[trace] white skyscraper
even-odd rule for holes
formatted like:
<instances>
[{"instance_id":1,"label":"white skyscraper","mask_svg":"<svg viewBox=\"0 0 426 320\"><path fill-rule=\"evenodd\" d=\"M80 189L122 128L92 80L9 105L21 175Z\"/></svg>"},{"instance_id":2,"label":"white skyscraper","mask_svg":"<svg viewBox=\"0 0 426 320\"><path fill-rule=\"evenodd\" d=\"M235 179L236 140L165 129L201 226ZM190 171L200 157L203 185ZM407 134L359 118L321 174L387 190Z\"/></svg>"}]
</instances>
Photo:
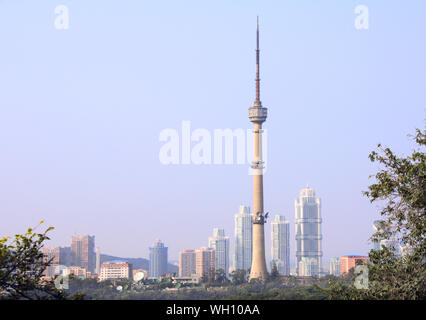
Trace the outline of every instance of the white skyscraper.
<instances>
[{"instance_id":1,"label":"white skyscraper","mask_svg":"<svg viewBox=\"0 0 426 320\"><path fill-rule=\"evenodd\" d=\"M224 229L214 228L213 235L212 237L209 237L209 248L215 249L215 271L221 269L225 272L227 277L229 276L229 237L226 237L225 234Z\"/></svg>"},{"instance_id":2,"label":"white skyscraper","mask_svg":"<svg viewBox=\"0 0 426 320\"><path fill-rule=\"evenodd\" d=\"M309 257L302 257L299 263L298 264L299 276L317 276L318 274L318 260L317 258Z\"/></svg>"},{"instance_id":3,"label":"white skyscraper","mask_svg":"<svg viewBox=\"0 0 426 320\"><path fill-rule=\"evenodd\" d=\"M376 233L378 231L380 223L381 222L377 220L373 222L373 227L372 225L373 231L373 233ZM380 241L375 241L375 239L372 243L373 245L373 249L376 250L380 250Z\"/></svg>"},{"instance_id":4,"label":"white skyscraper","mask_svg":"<svg viewBox=\"0 0 426 320\"><path fill-rule=\"evenodd\" d=\"M321 271L322 245L322 241L321 225L322 221L321 216L321 202L319 198L315 198L315 190L308 187L300 191L300 199L295 199L295 213L296 265L296 271L298 275L302 275L301 272L307 270L300 270L302 258L310 258L309 259L304 259L304 265L310 270L309 273L315 276L320 275ZM315 264L314 262L310 259L315 259Z\"/></svg>"},{"instance_id":5,"label":"white skyscraper","mask_svg":"<svg viewBox=\"0 0 426 320\"><path fill-rule=\"evenodd\" d=\"M330 275L339 276L340 274L340 259L339 257L335 257L330 259L329 272Z\"/></svg>"},{"instance_id":6,"label":"white skyscraper","mask_svg":"<svg viewBox=\"0 0 426 320\"><path fill-rule=\"evenodd\" d=\"M290 273L290 226L288 221L286 221L284 216L280 215L276 215L274 220L271 224L271 266L274 262L280 274L283 275L289 275Z\"/></svg>"},{"instance_id":7,"label":"white skyscraper","mask_svg":"<svg viewBox=\"0 0 426 320\"><path fill-rule=\"evenodd\" d=\"M235 242L233 262L233 266L234 270L248 270L251 268L252 260L252 249L253 233L252 216L250 213L250 208L242 205L239 209L239 213L234 216L235 226Z\"/></svg>"},{"instance_id":8,"label":"white skyscraper","mask_svg":"<svg viewBox=\"0 0 426 320\"><path fill-rule=\"evenodd\" d=\"M99 275L101 267L101 252L99 247L97 247L95 253L96 251L96 262L95 273Z\"/></svg>"}]
</instances>

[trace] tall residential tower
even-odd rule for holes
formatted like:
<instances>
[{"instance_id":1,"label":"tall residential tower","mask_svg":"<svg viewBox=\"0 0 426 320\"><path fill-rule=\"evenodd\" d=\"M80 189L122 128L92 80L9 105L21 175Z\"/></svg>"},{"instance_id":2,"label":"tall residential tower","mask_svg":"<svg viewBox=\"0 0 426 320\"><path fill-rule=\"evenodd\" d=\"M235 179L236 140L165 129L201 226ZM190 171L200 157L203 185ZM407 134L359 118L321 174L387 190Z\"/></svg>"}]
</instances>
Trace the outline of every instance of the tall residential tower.
<instances>
[{"instance_id":1,"label":"tall residential tower","mask_svg":"<svg viewBox=\"0 0 426 320\"><path fill-rule=\"evenodd\" d=\"M96 266L95 241L95 236L85 235L83 236L73 235L71 241L71 266L79 266L84 268L88 271L94 273Z\"/></svg>"},{"instance_id":2,"label":"tall residential tower","mask_svg":"<svg viewBox=\"0 0 426 320\"><path fill-rule=\"evenodd\" d=\"M213 235L211 238L210 236L208 241L209 247L215 250L215 270L222 269L225 273L228 278L229 274L229 237L225 236L224 229L214 228Z\"/></svg>"},{"instance_id":3,"label":"tall residential tower","mask_svg":"<svg viewBox=\"0 0 426 320\"><path fill-rule=\"evenodd\" d=\"M249 108L249 119L254 125L254 158L252 165L254 181L253 188L253 237L253 248L252 265L249 280L254 279L266 280L268 275L267 271L265 253L264 226L268 214L264 215L263 193L263 173L262 146L261 142L262 138L262 123L266 121L267 115L267 109L263 107L260 98L259 56L259 23L257 23L256 70L256 96L253 107Z\"/></svg>"},{"instance_id":4,"label":"tall residential tower","mask_svg":"<svg viewBox=\"0 0 426 320\"><path fill-rule=\"evenodd\" d=\"M281 275L290 275L290 226L289 221L286 220L284 216L280 215L276 215L274 221L271 222L271 256L272 260L270 264L275 264L278 270Z\"/></svg>"},{"instance_id":5,"label":"tall residential tower","mask_svg":"<svg viewBox=\"0 0 426 320\"><path fill-rule=\"evenodd\" d=\"M157 240L152 247L149 248L150 255L149 274L149 278L159 278L167 273L168 259L168 247L165 247L163 242L161 240Z\"/></svg>"},{"instance_id":6,"label":"tall residential tower","mask_svg":"<svg viewBox=\"0 0 426 320\"><path fill-rule=\"evenodd\" d=\"M308 268L309 270L309 275L315 276L319 276L321 272L322 244L322 240L321 225L322 221L321 216L321 203L320 199L315 197L315 190L308 187L300 191L300 199L295 200L295 229L296 237L296 270L298 275L307 275L305 270L300 270Z\"/></svg>"},{"instance_id":7,"label":"tall residential tower","mask_svg":"<svg viewBox=\"0 0 426 320\"><path fill-rule=\"evenodd\" d=\"M252 220L252 216L250 213L250 208L245 206L240 206L239 213L234 216L235 222L235 244L234 248L233 269L236 270L244 270L248 271L251 267L252 261L252 243L253 239L252 234L253 229Z\"/></svg>"},{"instance_id":8,"label":"tall residential tower","mask_svg":"<svg viewBox=\"0 0 426 320\"><path fill-rule=\"evenodd\" d=\"M179 257L179 276L182 277L192 276L192 275L196 274L196 251L194 250L185 250L182 252L180 252Z\"/></svg>"}]
</instances>

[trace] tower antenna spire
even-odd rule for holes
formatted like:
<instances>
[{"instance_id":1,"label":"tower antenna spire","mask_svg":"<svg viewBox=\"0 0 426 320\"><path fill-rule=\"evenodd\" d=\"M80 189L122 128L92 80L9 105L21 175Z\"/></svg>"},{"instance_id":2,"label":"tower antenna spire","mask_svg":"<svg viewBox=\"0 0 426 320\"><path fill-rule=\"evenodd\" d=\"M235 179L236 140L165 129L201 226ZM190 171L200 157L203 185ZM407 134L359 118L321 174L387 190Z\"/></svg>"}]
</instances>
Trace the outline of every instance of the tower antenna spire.
<instances>
[{"instance_id":1,"label":"tower antenna spire","mask_svg":"<svg viewBox=\"0 0 426 320\"><path fill-rule=\"evenodd\" d=\"M260 74L259 76L260 68L260 58L259 39L259 16L257 16L257 27L256 36L257 34L256 41L256 101L259 102L260 102Z\"/></svg>"}]
</instances>

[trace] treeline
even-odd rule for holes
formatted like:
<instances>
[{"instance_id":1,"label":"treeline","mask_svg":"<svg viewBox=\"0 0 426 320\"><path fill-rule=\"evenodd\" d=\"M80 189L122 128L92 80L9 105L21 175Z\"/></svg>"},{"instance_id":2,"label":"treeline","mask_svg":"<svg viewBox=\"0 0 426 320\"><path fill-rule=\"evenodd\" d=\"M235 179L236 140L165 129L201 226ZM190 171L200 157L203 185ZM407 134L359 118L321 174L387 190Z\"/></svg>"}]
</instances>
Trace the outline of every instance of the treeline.
<instances>
[{"instance_id":1,"label":"treeline","mask_svg":"<svg viewBox=\"0 0 426 320\"><path fill-rule=\"evenodd\" d=\"M253 299L257 300L261 299L294 300L323 300L328 298L328 294L326 290L331 282L340 281L333 277L325 277L316 280L314 284L310 285L295 285L296 281L290 281L291 285L282 278L275 278L263 283L259 281L246 282L242 284L225 283L208 283L198 286L188 285L176 288L176 285L169 282L160 282L157 284L145 284L141 283L137 284L127 280L98 282L94 279L87 279L83 280L76 278L70 279L68 293L69 295L82 299L97 299L166 300L192 300L201 299L224 300L236 300L240 299L249 300Z\"/></svg>"}]
</instances>

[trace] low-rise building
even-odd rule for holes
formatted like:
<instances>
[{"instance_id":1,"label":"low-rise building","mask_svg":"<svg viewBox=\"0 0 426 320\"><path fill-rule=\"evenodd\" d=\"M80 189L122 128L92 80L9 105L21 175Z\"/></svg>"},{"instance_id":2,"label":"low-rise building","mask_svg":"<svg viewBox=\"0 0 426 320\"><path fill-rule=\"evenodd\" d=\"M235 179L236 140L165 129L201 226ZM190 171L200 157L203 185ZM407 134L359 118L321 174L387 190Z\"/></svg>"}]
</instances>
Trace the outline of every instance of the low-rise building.
<instances>
[{"instance_id":1,"label":"low-rise building","mask_svg":"<svg viewBox=\"0 0 426 320\"><path fill-rule=\"evenodd\" d=\"M80 278L85 279L86 279L88 274L86 269L82 267L78 266L72 266L65 268L62 272L63 276L68 276L73 275Z\"/></svg>"},{"instance_id":2,"label":"low-rise building","mask_svg":"<svg viewBox=\"0 0 426 320\"><path fill-rule=\"evenodd\" d=\"M349 273L349 271L357 265L359 261L366 264L368 261L368 257L364 256L356 255L347 255L349 256L344 256L340 257L340 275L343 275Z\"/></svg>"},{"instance_id":3,"label":"low-rise building","mask_svg":"<svg viewBox=\"0 0 426 320\"><path fill-rule=\"evenodd\" d=\"M99 276L98 277L99 281L118 279L133 279L132 264L129 263L124 261L110 261L112 262L108 262L101 264Z\"/></svg>"}]
</instances>

